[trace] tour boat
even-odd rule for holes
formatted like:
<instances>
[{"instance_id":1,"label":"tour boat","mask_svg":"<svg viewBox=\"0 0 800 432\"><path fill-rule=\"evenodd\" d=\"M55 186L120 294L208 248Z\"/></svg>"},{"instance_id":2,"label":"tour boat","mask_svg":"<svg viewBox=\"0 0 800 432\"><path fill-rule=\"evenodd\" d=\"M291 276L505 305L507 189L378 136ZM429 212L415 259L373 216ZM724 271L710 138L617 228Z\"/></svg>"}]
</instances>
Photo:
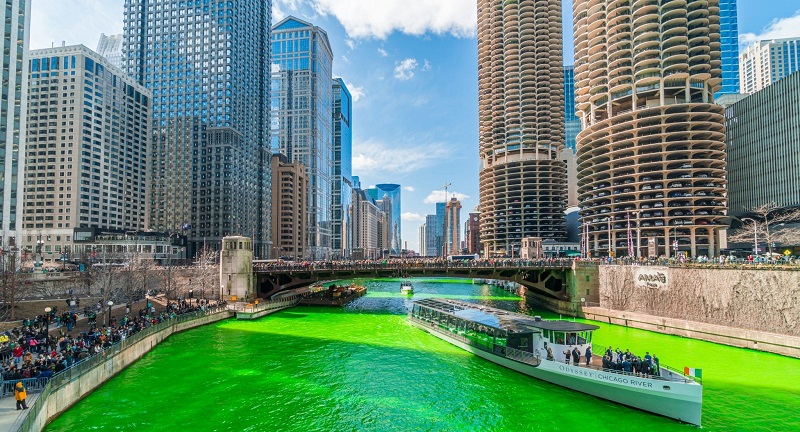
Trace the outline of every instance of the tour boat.
<instances>
[{"instance_id":1,"label":"tour boat","mask_svg":"<svg viewBox=\"0 0 800 432\"><path fill-rule=\"evenodd\" d=\"M408 318L411 324L437 337L485 359L535 378L611 401L700 426L702 405L702 385L699 379L686 376L661 364L653 375L630 373L602 368L603 352L596 352L590 365L585 365L584 353L592 344L592 334L599 326L563 320L545 320L490 307L453 300L431 298L414 301ZM577 365L567 363L566 354L577 347L583 364Z\"/></svg>"},{"instance_id":2,"label":"tour boat","mask_svg":"<svg viewBox=\"0 0 800 432\"><path fill-rule=\"evenodd\" d=\"M402 281L400 286L401 286L400 292L403 294L408 295L413 294L413 287L411 283L407 281Z\"/></svg>"}]
</instances>

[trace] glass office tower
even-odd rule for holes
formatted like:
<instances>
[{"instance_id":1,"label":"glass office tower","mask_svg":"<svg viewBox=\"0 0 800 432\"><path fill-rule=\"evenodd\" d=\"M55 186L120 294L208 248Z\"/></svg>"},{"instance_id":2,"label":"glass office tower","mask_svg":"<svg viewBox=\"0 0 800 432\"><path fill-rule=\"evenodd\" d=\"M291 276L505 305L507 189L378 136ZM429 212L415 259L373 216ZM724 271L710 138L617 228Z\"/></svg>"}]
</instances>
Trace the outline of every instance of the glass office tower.
<instances>
[{"instance_id":1,"label":"glass office tower","mask_svg":"<svg viewBox=\"0 0 800 432\"><path fill-rule=\"evenodd\" d=\"M273 151L279 151L289 157L290 161L297 160L306 167L309 181L308 207L307 259L326 259L332 256L332 203L331 199L333 178L333 107L332 50L326 32L310 23L288 16L272 28L272 66L271 135Z\"/></svg>"},{"instance_id":2,"label":"glass office tower","mask_svg":"<svg viewBox=\"0 0 800 432\"><path fill-rule=\"evenodd\" d=\"M564 85L565 107L565 147L569 149L574 153L576 152L576 138L581 129L581 121L575 114L575 97L574 74L574 66L564 66Z\"/></svg>"},{"instance_id":3,"label":"glass office tower","mask_svg":"<svg viewBox=\"0 0 800 432\"><path fill-rule=\"evenodd\" d=\"M714 96L719 96L725 94L738 94L740 90L738 25L737 10L737 0L720 0L719 4L720 26L720 32L722 71L722 82L720 90Z\"/></svg>"},{"instance_id":4,"label":"glass office tower","mask_svg":"<svg viewBox=\"0 0 800 432\"><path fill-rule=\"evenodd\" d=\"M333 95L334 99L333 114L333 154L332 211L332 253L334 258L348 257L351 246L352 237L349 231L352 200L352 97L344 82L340 77L333 80Z\"/></svg>"},{"instance_id":5,"label":"glass office tower","mask_svg":"<svg viewBox=\"0 0 800 432\"><path fill-rule=\"evenodd\" d=\"M205 245L219 250L223 236L238 234L253 237L254 255L265 258L269 254L271 200L268 126L269 112L269 39L271 16L271 0L186 1L182 0L125 0L124 12L123 69L152 92L152 189L150 203L150 228L161 231L181 231L188 236L190 257Z\"/></svg>"},{"instance_id":6,"label":"glass office tower","mask_svg":"<svg viewBox=\"0 0 800 432\"><path fill-rule=\"evenodd\" d=\"M0 179L1 196L0 211L2 242L0 246L12 251L19 246L22 227L23 211L22 201L23 197L24 157L26 150L26 127L28 55L30 20L30 0L7 0L4 8L0 8L0 16L5 24L4 30L3 49L4 54L2 90L3 96L0 111L0 150L4 154L0 160L0 169L4 174ZM39 180L48 183L48 190L55 185L49 185L50 180ZM49 144L41 143L38 148L43 149ZM40 150L40 154L44 154L45 150Z\"/></svg>"}]
</instances>

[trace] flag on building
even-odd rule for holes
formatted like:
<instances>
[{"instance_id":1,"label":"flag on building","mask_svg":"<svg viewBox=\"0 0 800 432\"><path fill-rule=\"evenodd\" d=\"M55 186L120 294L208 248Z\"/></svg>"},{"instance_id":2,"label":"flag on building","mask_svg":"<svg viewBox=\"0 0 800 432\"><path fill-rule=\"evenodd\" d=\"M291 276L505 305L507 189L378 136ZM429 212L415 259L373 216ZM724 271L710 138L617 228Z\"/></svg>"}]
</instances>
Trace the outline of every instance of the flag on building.
<instances>
[{"instance_id":1,"label":"flag on building","mask_svg":"<svg viewBox=\"0 0 800 432\"><path fill-rule=\"evenodd\" d=\"M684 375L698 378L702 378L702 369L698 369L694 368L684 367Z\"/></svg>"}]
</instances>

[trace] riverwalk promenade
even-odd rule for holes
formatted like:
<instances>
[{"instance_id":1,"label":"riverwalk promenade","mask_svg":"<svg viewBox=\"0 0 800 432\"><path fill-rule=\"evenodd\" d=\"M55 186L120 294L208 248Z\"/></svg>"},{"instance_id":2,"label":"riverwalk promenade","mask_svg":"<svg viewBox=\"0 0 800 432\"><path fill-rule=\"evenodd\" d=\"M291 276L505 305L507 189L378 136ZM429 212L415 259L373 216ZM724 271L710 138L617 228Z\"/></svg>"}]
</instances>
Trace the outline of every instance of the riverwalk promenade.
<instances>
[{"instance_id":1,"label":"riverwalk promenade","mask_svg":"<svg viewBox=\"0 0 800 432\"><path fill-rule=\"evenodd\" d=\"M49 420L55 417L141 357L174 333L232 317L234 312L223 307L204 307L204 308L175 316L162 320L142 329L117 343L105 347L102 351L76 363L48 379L35 379L21 380L28 383L29 389L27 403L29 410L16 410L16 403L13 393L0 397L0 431L42 431ZM121 314L126 312L123 307Z\"/></svg>"}]
</instances>

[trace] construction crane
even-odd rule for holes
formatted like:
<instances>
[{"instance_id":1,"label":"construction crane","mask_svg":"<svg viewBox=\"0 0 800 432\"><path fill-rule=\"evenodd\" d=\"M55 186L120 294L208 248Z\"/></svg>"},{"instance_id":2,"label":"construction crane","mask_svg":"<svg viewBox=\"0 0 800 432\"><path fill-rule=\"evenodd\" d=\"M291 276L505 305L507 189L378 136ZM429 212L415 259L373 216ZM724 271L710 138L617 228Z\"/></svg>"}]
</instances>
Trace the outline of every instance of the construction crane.
<instances>
[{"instance_id":1,"label":"construction crane","mask_svg":"<svg viewBox=\"0 0 800 432\"><path fill-rule=\"evenodd\" d=\"M448 182L442 187L436 190L444 190L445 194L445 198L444 201L447 202L448 196L448 187L452 185L452 183Z\"/></svg>"}]
</instances>

